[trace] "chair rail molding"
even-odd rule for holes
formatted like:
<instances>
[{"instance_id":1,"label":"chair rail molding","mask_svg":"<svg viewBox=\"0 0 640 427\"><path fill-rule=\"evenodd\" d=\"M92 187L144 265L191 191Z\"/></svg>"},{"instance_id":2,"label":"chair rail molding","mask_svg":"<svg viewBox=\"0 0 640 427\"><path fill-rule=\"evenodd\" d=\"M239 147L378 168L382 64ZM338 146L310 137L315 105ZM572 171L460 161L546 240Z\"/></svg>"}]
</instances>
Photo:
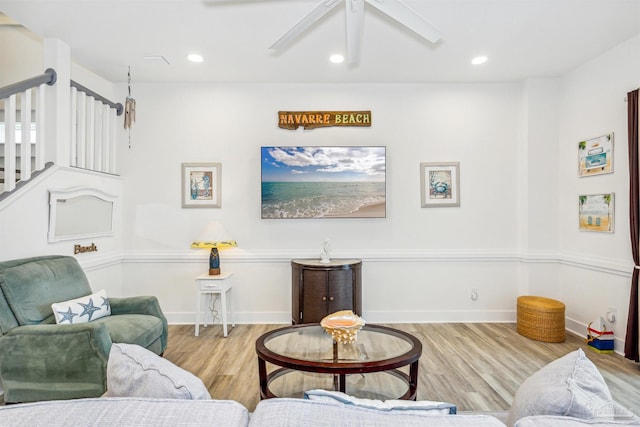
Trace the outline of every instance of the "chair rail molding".
<instances>
[{"instance_id":1,"label":"chair rail molding","mask_svg":"<svg viewBox=\"0 0 640 427\"><path fill-rule=\"evenodd\" d=\"M332 258L355 258L360 259L364 262L414 262L419 263L440 262L486 262L493 263L497 262L535 264L561 264L630 278L633 270L633 264L630 260L626 262L618 259L587 256L582 254L547 251L526 252L515 250L462 250L396 250L376 251L366 250L336 251L332 253ZM224 263L243 263L278 262L289 263L291 259L304 258L314 259L319 257L318 251L302 250L253 250L241 248L236 248L224 252ZM168 262L185 263L201 263L204 259L208 259L208 253L190 250L176 250L148 251L126 251L122 257L123 263L164 263Z\"/></svg>"}]
</instances>

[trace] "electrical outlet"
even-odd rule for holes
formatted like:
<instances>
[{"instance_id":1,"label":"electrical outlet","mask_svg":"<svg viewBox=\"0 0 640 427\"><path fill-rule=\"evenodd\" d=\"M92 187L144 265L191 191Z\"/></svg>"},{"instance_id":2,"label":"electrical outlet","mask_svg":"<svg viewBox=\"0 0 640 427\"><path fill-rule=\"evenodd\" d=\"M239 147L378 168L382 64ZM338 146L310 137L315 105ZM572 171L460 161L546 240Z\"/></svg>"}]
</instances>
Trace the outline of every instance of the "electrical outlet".
<instances>
[{"instance_id":1,"label":"electrical outlet","mask_svg":"<svg viewBox=\"0 0 640 427\"><path fill-rule=\"evenodd\" d=\"M617 319L617 308L613 307L608 307L607 309L606 316L605 316L607 321L611 323L614 323Z\"/></svg>"},{"instance_id":2,"label":"electrical outlet","mask_svg":"<svg viewBox=\"0 0 640 427\"><path fill-rule=\"evenodd\" d=\"M477 301L478 297L478 290L477 288L473 288L471 291L470 297L472 301Z\"/></svg>"}]
</instances>

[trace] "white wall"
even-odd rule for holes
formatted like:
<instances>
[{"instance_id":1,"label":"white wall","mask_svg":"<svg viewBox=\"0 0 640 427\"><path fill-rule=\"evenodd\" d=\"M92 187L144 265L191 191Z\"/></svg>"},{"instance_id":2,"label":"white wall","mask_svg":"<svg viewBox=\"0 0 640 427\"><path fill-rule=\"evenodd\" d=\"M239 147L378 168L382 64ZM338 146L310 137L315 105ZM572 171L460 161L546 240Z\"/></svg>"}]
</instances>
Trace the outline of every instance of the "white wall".
<instances>
[{"instance_id":1,"label":"white wall","mask_svg":"<svg viewBox=\"0 0 640 427\"><path fill-rule=\"evenodd\" d=\"M43 52L42 39L25 29L18 27L0 27L0 50L2 57L0 64L0 88L43 73Z\"/></svg>"},{"instance_id":2,"label":"white wall","mask_svg":"<svg viewBox=\"0 0 640 427\"><path fill-rule=\"evenodd\" d=\"M76 256L85 269L90 272L95 269L100 269L119 264L121 259L123 235L122 214L122 180L117 177L85 171L80 171L69 168L60 168L55 166L29 184L28 191L18 191L0 204L0 260L5 260L51 254L74 255L74 244L86 246L96 243L99 252L83 253ZM52 243L48 242L49 220L49 190L74 188L80 186L98 188L109 194L118 196L115 206L114 225L115 233L113 237L82 238ZM116 295L122 293L121 284L118 275L110 279L106 278L100 273L96 273L96 279L90 282L95 291L104 288Z\"/></svg>"},{"instance_id":3,"label":"white wall","mask_svg":"<svg viewBox=\"0 0 640 427\"><path fill-rule=\"evenodd\" d=\"M624 100L626 93L640 87L640 35L631 39L564 76L561 87L558 156L559 183L558 187L559 225L558 239L560 255L567 265L561 269L560 282L562 286L556 291L566 304L569 326L577 328L604 315L608 307L617 307L619 320L612 327L618 340L617 348L622 348L620 341L624 339L629 301L630 278L633 265L631 253L628 221L629 201L627 140L627 105ZM595 194L615 191L615 232L609 233L578 232L577 217L577 200L579 194ZM579 141L599 136L614 131L614 173L603 175L579 178L577 171L577 145ZM585 270L590 265L597 269Z\"/></svg>"},{"instance_id":4,"label":"white wall","mask_svg":"<svg viewBox=\"0 0 640 427\"><path fill-rule=\"evenodd\" d=\"M208 220L219 219L244 250L318 250L323 237L331 237L335 250L387 250L470 249L493 250L512 249L516 242L516 182L508 178L515 175L516 124L519 90L517 85L337 85L270 85L224 86L200 85L137 85L138 120L133 131L133 149L123 152L129 216L137 221L130 221L129 247L137 249L161 249L184 250ZM346 145L387 145L387 218L375 220L260 220L260 145ZM461 161L462 208L458 209L420 209L419 161L449 161ZM180 208L180 163L198 161L217 161L222 163L222 209L190 210ZM373 111L373 126L369 128L329 128L293 132L277 128L277 110L282 109L339 109L369 109ZM148 224L155 218L162 217L155 229ZM169 219L175 231L157 229L167 225ZM275 239L285 234L287 239Z\"/></svg>"},{"instance_id":5,"label":"white wall","mask_svg":"<svg viewBox=\"0 0 640 427\"><path fill-rule=\"evenodd\" d=\"M188 248L208 221L222 221L230 237L238 240L240 248L222 253L223 268L235 271L234 302L239 321L290 321L290 258L318 256L323 237L331 238L335 257L363 258L364 315L373 321L513 320L518 279L518 173L518 155L521 88L516 84L482 85L239 85L137 84L133 89L138 108L138 120L132 131L132 149L123 152L127 248L126 287L131 293L158 293L164 310L173 321L193 322L194 301L193 277L206 269L206 255ZM267 145L351 145L385 145L387 149L387 219L260 220L260 147ZM181 209L181 162L222 162L222 209ZM459 161L461 166L461 208L420 208L420 161ZM372 128L327 128L310 131L288 131L277 128L277 110L372 110ZM474 303L469 296L472 288L478 288L480 299Z\"/></svg>"}]
</instances>

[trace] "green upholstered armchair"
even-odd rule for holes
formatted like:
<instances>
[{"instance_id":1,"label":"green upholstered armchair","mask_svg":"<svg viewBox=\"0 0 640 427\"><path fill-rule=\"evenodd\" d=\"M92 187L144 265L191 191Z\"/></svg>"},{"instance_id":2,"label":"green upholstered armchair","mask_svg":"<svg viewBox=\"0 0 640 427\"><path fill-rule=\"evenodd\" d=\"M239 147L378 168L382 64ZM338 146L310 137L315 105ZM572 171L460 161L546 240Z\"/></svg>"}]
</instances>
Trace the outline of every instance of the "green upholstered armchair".
<instances>
[{"instance_id":1,"label":"green upholstered armchair","mask_svg":"<svg viewBox=\"0 0 640 427\"><path fill-rule=\"evenodd\" d=\"M163 353L167 344L167 321L154 297L109 298L112 314L86 323L70 324L56 324L51 304L85 296L92 294L87 277L75 258L67 256L45 256L32 258L0 262L0 379L4 393L4 399L7 403L100 396L106 391L106 377L108 356L113 342L139 345L159 354Z\"/></svg>"}]
</instances>

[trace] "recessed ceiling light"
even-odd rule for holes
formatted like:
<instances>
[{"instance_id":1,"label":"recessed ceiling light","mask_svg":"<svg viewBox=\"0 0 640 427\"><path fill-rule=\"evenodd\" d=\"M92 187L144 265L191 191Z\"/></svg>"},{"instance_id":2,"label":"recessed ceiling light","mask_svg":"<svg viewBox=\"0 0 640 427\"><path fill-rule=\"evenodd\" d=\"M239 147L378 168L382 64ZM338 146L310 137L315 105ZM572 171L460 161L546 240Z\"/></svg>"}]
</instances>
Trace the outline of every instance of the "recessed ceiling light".
<instances>
[{"instance_id":1,"label":"recessed ceiling light","mask_svg":"<svg viewBox=\"0 0 640 427\"><path fill-rule=\"evenodd\" d=\"M195 63L199 63L203 62L203 58L201 55L197 54L189 54L187 57L188 60Z\"/></svg>"},{"instance_id":2,"label":"recessed ceiling light","mask_svg":"<svg viewBox=\"0 0 640 427\"><path fill-rule=\"evenodd\" d=\"M478 56L474 58L473 58L471 62L474 65L478 65L483 64L488 61L488 57L486 56Z\"/></svg>"},{"instance_id":3,"label":"recessed ceiling light","mask_svg":"<svg viewBox=\"0 0 640 427\"><path fill-rule=\"evenodd\" d=\"M338 64L344 62L344 56L340 54L332 54L329 59L331 63Z\"/></svg>"}]
</instances>

